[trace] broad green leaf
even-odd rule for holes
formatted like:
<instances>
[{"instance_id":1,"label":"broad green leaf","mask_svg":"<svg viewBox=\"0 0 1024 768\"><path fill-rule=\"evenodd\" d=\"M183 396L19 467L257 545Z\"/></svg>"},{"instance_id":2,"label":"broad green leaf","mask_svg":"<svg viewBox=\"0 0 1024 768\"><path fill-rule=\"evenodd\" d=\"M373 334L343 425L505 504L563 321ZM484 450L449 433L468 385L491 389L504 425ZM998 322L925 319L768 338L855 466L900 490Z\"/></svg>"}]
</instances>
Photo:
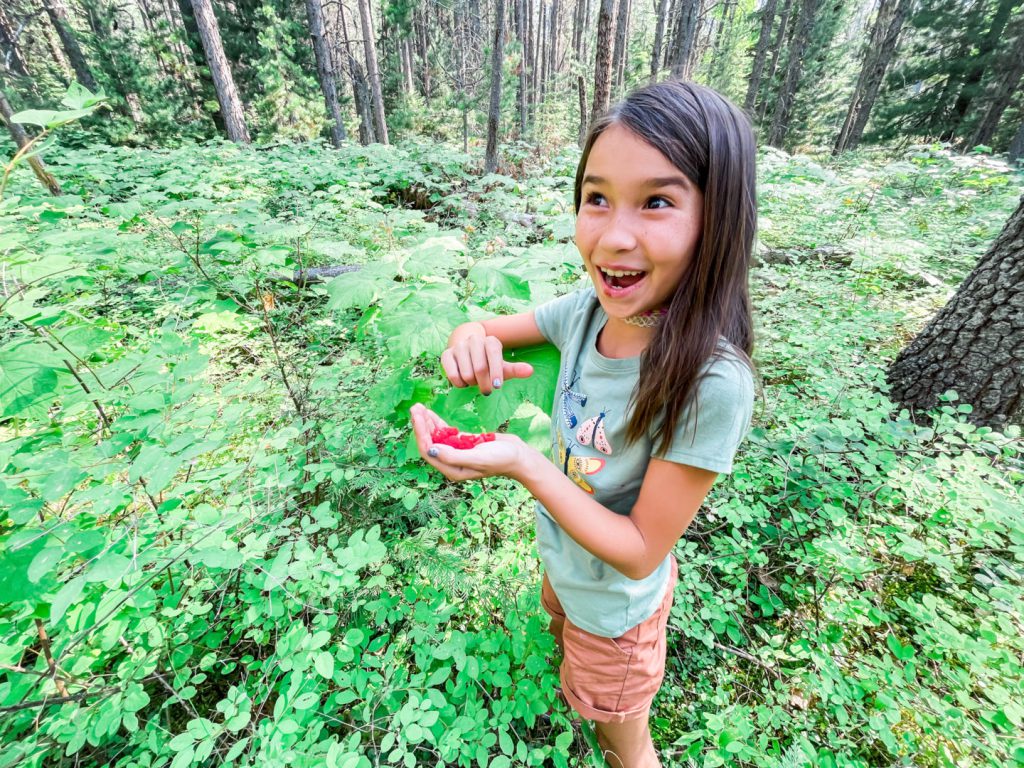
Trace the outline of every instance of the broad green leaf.
<instances>
[{"instance_id":1,"label":"broad green leaf","mask_svg":"<svg viewBox=\"0 0 1024 768\"><path fill-rule=\"evenodd\" d=\"M330 298L326 307L330 310L346 310L351 308L366 309L382 294L394 286L393 279L397 273L395 265L381 262L365 265L357 272L346 273L336 276L325 287Z\"/></svg>"},{"instance_id":2,"label":"broad green leaf","mask_svg":"<svg viewBox=\"0 0 1024 768\"><path fill-rule=\"evenodd\" d=\"M376 322L378 329L388 341L388 351L391 361L400 364L405 364L425 353L437 357L446 347L448 338L452 330L467 319L465 312L459 306L451 286L434 284L418 290L404 299L393 309L382 311Z\"/></svg>"},{"instance_id":3,"label":"broad green leaf","mask_svg":"<svg viewBox=\"0 0 1024 768\"><path fill-rule=\"evenodd\" d=\"M127 557L114 553L108 552L91 565L84 574L87 581L92 582L104 582L120 578L127 573L132 566L132 562Z\"/></svg>"},{"instance_id":4,"label":"broad green leaf","mask_svg":"<svg viewBox=\"0 0 1024 768\"><path fill-rule=\"evenodd\" d=\"M64 584L51 601L50 606L50 621L54 623L58 622L64 615L69 607L78 601L83 592L86 581L85 575L76 577Z\"/></svg>"},{"instance_id":5,"label":"broad green leaf","mask_svg":"<svg viewBox=\"0 0 1024 768\"><path fill-rule=\"evenodd\" d=\"M55 355L49 347L36 343L13 342L0 349L0 418L15 416L26 418L44 418L60 384L59 377L64 371L53 365Z\"/></svg>"}]
</instances>

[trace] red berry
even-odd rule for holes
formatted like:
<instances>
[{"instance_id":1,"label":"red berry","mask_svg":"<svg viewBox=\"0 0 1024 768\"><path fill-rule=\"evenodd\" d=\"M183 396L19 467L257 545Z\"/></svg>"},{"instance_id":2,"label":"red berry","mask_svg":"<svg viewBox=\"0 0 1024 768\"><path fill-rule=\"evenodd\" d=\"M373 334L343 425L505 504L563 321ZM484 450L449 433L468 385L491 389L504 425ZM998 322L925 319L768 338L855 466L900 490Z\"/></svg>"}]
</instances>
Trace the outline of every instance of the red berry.
<instances>
[{"instance_id":1,"label":"red berry","mask_svg":"<svg viewBox=\"0 0 1024 768\"><path fill-rule=\"evenodd\" d=\"M432 431L431 438L433 442L447 445L460 450L468 450L484 442L490 442L495 440L495 433L471 433L461 432L455 427L443 427Z\"/></svg>"}]
</instances>

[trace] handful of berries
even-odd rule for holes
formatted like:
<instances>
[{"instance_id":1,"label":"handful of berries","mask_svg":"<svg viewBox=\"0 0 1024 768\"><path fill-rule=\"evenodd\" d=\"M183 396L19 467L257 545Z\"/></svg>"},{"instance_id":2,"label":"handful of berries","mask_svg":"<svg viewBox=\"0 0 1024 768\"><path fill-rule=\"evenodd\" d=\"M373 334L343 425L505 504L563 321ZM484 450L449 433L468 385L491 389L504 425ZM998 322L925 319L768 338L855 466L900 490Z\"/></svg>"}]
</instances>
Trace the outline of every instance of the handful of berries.
<instances>
[{"instance_id":1,"label":"handful of berries","mask_svg":"<svg viewBox=\"0 0 1024 768\"><path fill-rule=\"evenodd\" d=\"M454 427L443 427L435 430L431 433L431 438L434 443L438 443L462 450L467 450L485 442L495 441L495 433L470 433L462 432Z\"/></svg>"}]
</instances>

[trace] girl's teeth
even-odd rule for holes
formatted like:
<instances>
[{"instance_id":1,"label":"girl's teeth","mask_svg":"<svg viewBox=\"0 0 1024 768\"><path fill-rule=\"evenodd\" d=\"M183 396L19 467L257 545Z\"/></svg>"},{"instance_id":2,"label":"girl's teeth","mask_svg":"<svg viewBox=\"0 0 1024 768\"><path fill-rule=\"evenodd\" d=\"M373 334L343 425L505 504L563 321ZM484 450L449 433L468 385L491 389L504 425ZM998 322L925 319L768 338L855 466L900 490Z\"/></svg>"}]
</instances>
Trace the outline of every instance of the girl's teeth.
<instances>
[{"instance_id":1,"label":"girl's teeth","mask_svg":"<svg viewBox=\"0 0 1024 768\"><path fill-rule=\"evenodd\" d=\"M602 268L601 272L602 271L606 274L613 277L620 277L638 275L642 274L642 271L629 271L611 270Z\"/></svg>"}]
</instances>

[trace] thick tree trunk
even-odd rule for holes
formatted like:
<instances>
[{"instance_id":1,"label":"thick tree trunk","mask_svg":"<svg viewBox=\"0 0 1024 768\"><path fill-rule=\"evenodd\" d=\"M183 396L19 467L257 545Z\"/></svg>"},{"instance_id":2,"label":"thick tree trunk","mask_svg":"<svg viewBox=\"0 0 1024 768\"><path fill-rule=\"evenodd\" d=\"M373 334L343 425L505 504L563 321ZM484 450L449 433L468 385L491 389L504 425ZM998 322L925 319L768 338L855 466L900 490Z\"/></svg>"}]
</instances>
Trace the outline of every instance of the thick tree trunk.
<instances>
[{"instance_id":1,"label":"thick tree trunk","mask_svg":"<svg viewBox=\"0 0 1024 768\"><path fill-rule=\"evenodd\" d=\"M501 99L501 91L503 71L503 59L505 28L505 0L496 0L495 25L491 61L491 83L487 127L487 143L485 159L485 174L495 173L498 165L498 139Z\"/></svg>"},{"instance_id":2,"label":"thick tree trunk","mask_svg":"<svg viewBox=\"0 0 1024 768\"><path fill-rule=\"evenodd\" d=\"M389 140L384 110L381 82L378 66L375 41L369 4L369 0L359 0L358 4L363 38L367 77L371 92L376 137L381 144L389 144Z\"/></svg>"},{"instance_id":3,"label":"thick tree trunk","mask_svg":"<svg viewBox=\"0 0 1024 768\"><path fill-rule=\"evenodd\" d=\"M787 46L787 37L792 12L793 0L785 0L781 13L778 27L771 47L772 57L767 70L764 74L763 81L770 87L775 76L782 51ZM758 122L763 123L766 115L768 106L772 101L768 98L764 98L758 110Z\"/></svg>"},{"instance_id":4,"label":"thick tree trunk","mask_svg":"<svg viewBox=\"0 0 1024 768\"><path fill-rule=\"evenodd\" d=\"M243 110L223 47L218 24L213 9L211 0L191 0L194 17L207 62L214 84L227 135L230 140L239 143L249 143L250 139L246 124Z\"/></svg>"},{"instance_id":5,"label":"thick tree trunk","mask_svg":"<svg viewBox=\"0 0 1024 768\"><path fill-rule=\"evenodd\" d=\"M776 14L777 0L768 0L761 12L761 20L760 31L755 51L753 63L743 108L750 114L754 108L771 36L772 29Z\"/></svg>"},{"instance_id":6,"label":"thick tree trunk","mask_svg":"<svg viewBox=\"0 0 1024 768\"><path fill-rule=\"evenodd\" d=\"M1024 12L1016 17L1016 33L1010 43L1005 56L998 67L999 76L997 82L990 92L990 103L965 149L970 149L979 145L990 145L1004 112L1009 106L1021 85L1021 79L1024 74Z\"/></svg>"},{"instance_id":7,"label":"thick tree trunk","mask_svg":"<svg viewBox=\"0 0 1024 768\"><path fill-rule=\"evenodd\" d=\"M318 76L327 112L331 120L331 137L333 146L338 149L347 138L337 93L337 86L326 34L321 0L305 0L306 10L310 33L313 44Z\"/></svg>"},{"instance_id":8,"label":"thick tree trunk","mask_svg":"<svg viewBox=\"0 0 1024 768\"><path fill-rule=\"evenodd\" d=\"M0 118L7 127L13 139L19 150L24 148L31 140L24 129L20 124L12 122L11 118L14 112L4 92L0 89ZM46 168L41 156L37 154L29 157L26 161L37 178L53 196L61 195L62 191L56 179Z\"/></svg>"},{"instance_id":9,"label":"thick tree trunk","mask_svg":"<svg viewBox=\"0 0 1024 768\"><path fill-rule=\"evenodd\" d=\"M616 27L613 55L613 80L616 97L621 96L624 83L625 61L627 57L628 26L631 7L631 0L618 0Z\"/></svg>"},{"instance_id":10,"label":"thick tree trunk","mask_svg":"<svg viewBox=\"0 0 1024 768\"><path fill-rule=\"evenodd\" d=\"M1018 4L1021 0L1000 0L988 32L973 57L973 66L966 72L953 109L952 117L941 137L945 141L951 140L956 134L974 97L977 87L990 63L992 53L998 44L1013 8Z\"/></svg>"},{"instance_id":11,"label":"thick tree trunk","mask_svg":"<svg viewBox=\"0 0 1024 768\"><path fill-rule=\"evenodd\" d=\"M59 0L43 0L44 8L61 41L64 50L79 83L93 93L98 91L97 83L74 34L68 21L66 12Z\"/></svg>"},{"instance_id":12,"label":"thick tree trunk","mask_svg":"<svg viewBox=\"0 0 1024 768\"><path fill-rule=\"evenodd\" d=\"M616 9L616 0L601 0L598 22L595 61L595 80L593 106L591 112L591 123L608 110L609 106L612 57L612 23Z\"/></svg>"},{"instance_id":13,"label":"thick tree trunk","mask_svg":"<svg viewBox=\"0 0 1024 768\"><path fill-rule=\"evenodd\" d=\"M913 0L882 0L876 18L864 56L864 60L855 90L851 98L846 118L832 151L834 155L857 147L865 129L870 113L887 70L896 53L904 22L910 10Z\"/></svg>"},{"instance_id":14,"label":"thick tree trunk","mask_svg":"<svg viewBox=\"0 0 1024 768\"><path fill-rule=\"evenodd\" d=\"M656 19L655 36L651 58L650 83L654 83L661 68L662 49L669 5L668 0L658 0L656 12Z\"/></svg>"},{"instance_id":15,"label":"thick tree trunk","mask_svg":"<svg viewBox=\"0 0 1024 768\"><path fill-rule=\"evenodd\" d=\"M924 410L936 407L939 395L954 389L961 400L974 406L969 420L977 424L1002 429L1024 404L1024 197L1017 210L1010 218L1002 232L960 287L955 295L928 325L899 355L888 371L891 398L911 409Z\"/></svg>"},{"instance_id":16,"label":"thick tree trunk","mask_svg":"<svg viewBox=\"0 0 1024 768\"><path fill-rule=\"evenodd\" d=\"M359 135L361 144L365 146L375 142L370 90L362 69L357 59L351 52L351 45L345 13L344 4L339 3L338 8L340 27L342 31L346 60L347 60L357 114L360 118Z\"/></svg>"},{"instance_id":17,"label":"thick tree trunk","mask_svg":"<svg viewBox=\"0 0 1024 768\"><path fill-rule=\"evenodd\" d=\"M0 58L7 69L15 75L21 77L32 78L19 47L19 36L20 26L17 30L5 13L4 7L0 4Z\"/></svg>"},{"instance_id":18,"label":"thick tree trunk","mask_svg":"<svg viewBox=\"0 0 1024 768\"><path fill-rule=\"evenodd\" d=\"M800 85L804 56L810 42L811 34L820 0L802 0L795 36L789 47L789 58L784 79L778 96L769 134L768 144L778 148L783 148L789 125L790 112Z\"/></svg>"},{"instance_id":19,"label":"thick tree trunk","mask_svg":"<svg viewBox=\"0 0 1024 768\"><path fill-rule=\"evenodd\" d=\"M681 0L680 6L678 10L677 24L674 40L675 47L672 53L672 78L691 80L694 61L694 54L699 17L701 12L702 0Z\"/></svg>"}]
</instances>

